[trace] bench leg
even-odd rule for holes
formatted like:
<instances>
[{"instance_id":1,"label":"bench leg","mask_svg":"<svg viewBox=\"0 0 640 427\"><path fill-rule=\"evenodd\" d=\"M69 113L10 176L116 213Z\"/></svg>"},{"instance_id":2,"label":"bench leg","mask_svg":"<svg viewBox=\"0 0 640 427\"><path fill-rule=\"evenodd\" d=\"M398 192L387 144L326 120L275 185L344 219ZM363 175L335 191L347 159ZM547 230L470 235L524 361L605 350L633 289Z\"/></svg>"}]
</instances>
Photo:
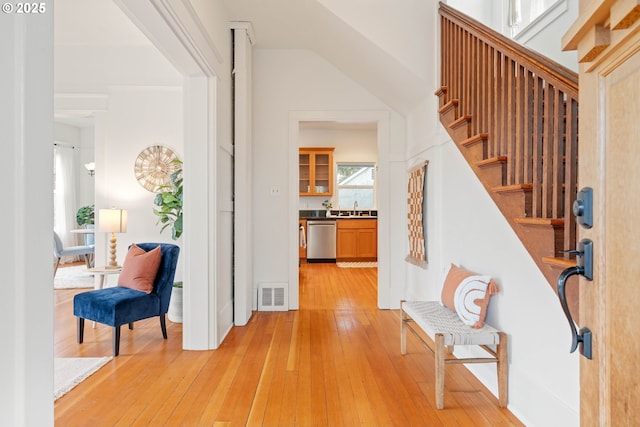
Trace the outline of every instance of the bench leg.
<instances>
[{"instance_id":1,"label":"bench leg","mask_svg":"<svg viewBox=\"0 0 640 427\"><path fill-rule=\"evenodd\" d=\"M506 332L499 332L500 342L497 346L496 352L498 360L497 365L498 387L499 407L507 407L508 399L508 353L507 348L508 344Z\"/></svg>"},{"instance_id":2,"label":"bench leg","mask_svg":"<svg viewBox=\"0 0 640 427\"><path fill-rule=\"evenodd\" d=\"M444 344L444 335L440 334L435 334L435 362L436 384L436 409L444 409L444 388L445 366L445 354L446 348Z\"/></svg>"},{"instance_id":3,"label":"bench leg","mask_svg":"<svg viewBox=\"0 0 640 427\"><path fill-rule=\"evenodd\" d=\"M401 318L400 327L401 325L400 338L401 354L404 355L406 354L406 321L407 317L403 309L402 310L402 305L405 301L401 301L400 306L400 312Z\"/></svg>"}]
</instances>

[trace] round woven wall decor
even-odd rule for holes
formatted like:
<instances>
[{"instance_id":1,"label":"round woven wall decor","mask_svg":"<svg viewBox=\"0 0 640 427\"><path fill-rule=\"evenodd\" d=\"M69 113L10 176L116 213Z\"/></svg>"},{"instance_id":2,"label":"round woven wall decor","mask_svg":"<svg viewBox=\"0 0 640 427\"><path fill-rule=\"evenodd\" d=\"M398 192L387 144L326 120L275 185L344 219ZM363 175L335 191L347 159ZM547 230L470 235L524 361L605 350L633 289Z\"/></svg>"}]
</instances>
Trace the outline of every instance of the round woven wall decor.
<instances>
[{"instance_id":1,"label":"round woven wall decor","mask_svg":"<svg viewBox=\"0 0 640 427\"><path fill-rule=\"evenodd\" d=\"M171 174L180 168L180 164L172 161L179 158L169 147L159 145L155 145L146 148L140 152L135 162L134 169L136 179L140 185L150 192L159 192L158 187L169 185L171 184L170 178Z\"/></svg>"}]
</instances>

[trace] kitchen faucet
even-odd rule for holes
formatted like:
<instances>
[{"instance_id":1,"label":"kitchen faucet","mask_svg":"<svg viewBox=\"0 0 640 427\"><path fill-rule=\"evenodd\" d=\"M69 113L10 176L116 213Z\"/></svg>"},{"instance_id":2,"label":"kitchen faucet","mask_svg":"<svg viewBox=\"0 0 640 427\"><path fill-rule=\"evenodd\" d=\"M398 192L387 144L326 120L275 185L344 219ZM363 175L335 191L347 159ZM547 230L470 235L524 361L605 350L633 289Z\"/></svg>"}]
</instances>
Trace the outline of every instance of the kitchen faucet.
<instances>
[{"instance_id":1,"label":"kitchen faucet","mask_svg":"<svg viewBox=\"0 0 640 427\"><path fill-rule=\"evenodd\" d=\"M353 212L354 216L356 214L356 210L358 206L358 204L357 199L355 202L354 200Z\"/></svg>"}]
</instances>

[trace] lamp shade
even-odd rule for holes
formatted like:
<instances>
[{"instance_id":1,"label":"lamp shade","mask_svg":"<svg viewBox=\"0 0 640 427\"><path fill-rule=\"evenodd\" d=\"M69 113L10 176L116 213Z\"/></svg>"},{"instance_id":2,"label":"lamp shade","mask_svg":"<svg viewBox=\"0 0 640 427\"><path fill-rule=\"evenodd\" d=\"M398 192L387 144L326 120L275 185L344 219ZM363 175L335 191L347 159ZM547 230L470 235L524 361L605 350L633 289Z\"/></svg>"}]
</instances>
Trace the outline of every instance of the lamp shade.
<instances>
[{"instance_id":1,"label":"lamp shade","mask_svg":"<svg viewBox=\"0 0 640 427\"><path fill-rule=\"evenodd\" d=\"M114 208L110 209L99 209L99 218L98 231L102 232L121 233L126 232L127 226L127 210L123 209L117 209Z\"/></svg>"}]
</instances>

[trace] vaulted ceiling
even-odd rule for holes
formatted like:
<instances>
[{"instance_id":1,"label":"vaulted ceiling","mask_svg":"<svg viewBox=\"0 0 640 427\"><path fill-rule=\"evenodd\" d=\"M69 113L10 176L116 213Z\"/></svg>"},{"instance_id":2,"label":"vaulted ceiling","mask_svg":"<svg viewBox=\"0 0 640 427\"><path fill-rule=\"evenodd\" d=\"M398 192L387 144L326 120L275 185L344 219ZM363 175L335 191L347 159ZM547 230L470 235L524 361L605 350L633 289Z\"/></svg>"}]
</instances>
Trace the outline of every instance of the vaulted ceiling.
<instances>
[{"instance_id":1,"label":"vaulted ceiling","mask_svg":"<svg viewBox=\"0 0 640 427\"><path fill-rule=\"evenodd\" d=\"M433 92L433 39L437 2L429 0L223 0L232 21L250 21L255 33L254 47L258 49L308 49L318 54L391 107L401 113L408 113Z\"/></svg>"},{"instance_id":2,"label":"vaulted ceiling","mask_svg":"<svg viewBox=\"0 0 640 427\"><path fill-rule=\"evenodd\" d=\"M433 93L433 31L436 2L419 0L190 0L194 1L221 1L227 9L230 21L250 21L255 34L254 47L258 49L305 49L315 52L399 113L407 114ZM109 0L56 0L55 15L55 46L63 53L64 48L99 46L112 50L121 47L148 47L151 43L124 14L114 2ZM359 13L365 7L368 14Z\"/></svg>"}]
</instances>

